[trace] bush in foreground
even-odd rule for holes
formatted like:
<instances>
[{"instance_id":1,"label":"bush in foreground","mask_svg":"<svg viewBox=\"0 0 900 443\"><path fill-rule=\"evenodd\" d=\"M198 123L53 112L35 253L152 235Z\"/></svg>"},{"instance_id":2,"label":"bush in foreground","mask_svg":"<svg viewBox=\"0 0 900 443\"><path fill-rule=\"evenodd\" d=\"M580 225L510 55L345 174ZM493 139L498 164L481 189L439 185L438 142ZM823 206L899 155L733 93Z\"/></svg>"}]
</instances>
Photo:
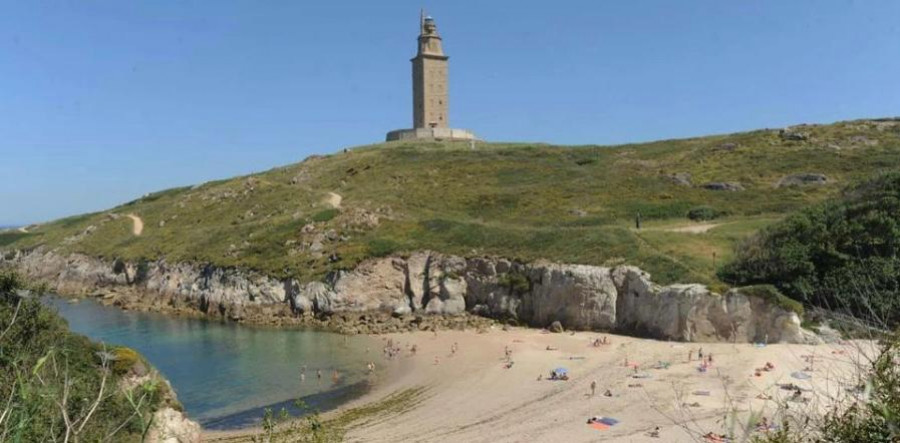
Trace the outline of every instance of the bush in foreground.
<instances>
[{"instance_id":1,"label":"bush in foreground","mask_svg":"<svg viewBox=\"0 0 900 443\"><path fill-rule=\"evenodd\" d=\"M34 297L22 298L14 293L24 285L15 274L0 271L0 441L23 442L68 441L74 442L115 441L119 442L142 441L150 426L153 413L167 400L166 390L153 380L125 389L122 382L128 370L102 345L70 332L64 320ZM113 371L117 363L122 371ZM132 351L135 362L140 357Z\"/></svg>"}]
</instances>

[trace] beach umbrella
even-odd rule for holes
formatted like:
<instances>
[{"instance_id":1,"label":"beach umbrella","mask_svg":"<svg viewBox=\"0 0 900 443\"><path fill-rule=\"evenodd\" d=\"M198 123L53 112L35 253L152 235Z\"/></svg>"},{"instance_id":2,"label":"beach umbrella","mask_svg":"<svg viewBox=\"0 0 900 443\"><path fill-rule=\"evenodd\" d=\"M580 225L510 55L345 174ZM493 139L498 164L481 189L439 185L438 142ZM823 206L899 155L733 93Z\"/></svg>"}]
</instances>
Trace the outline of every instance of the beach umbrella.
<instances>
[{"instance_id":1,"label":"beach umbrella","mask_svg":"<svg viewBox=\"0 0 900 443\"><path fill-rule=\"evenodd\" d=\"M565 368L559 367L561 368L557 368L552 371L560 375L565 374L567 374L568 370Z\"/></svg>"}]
</instances>

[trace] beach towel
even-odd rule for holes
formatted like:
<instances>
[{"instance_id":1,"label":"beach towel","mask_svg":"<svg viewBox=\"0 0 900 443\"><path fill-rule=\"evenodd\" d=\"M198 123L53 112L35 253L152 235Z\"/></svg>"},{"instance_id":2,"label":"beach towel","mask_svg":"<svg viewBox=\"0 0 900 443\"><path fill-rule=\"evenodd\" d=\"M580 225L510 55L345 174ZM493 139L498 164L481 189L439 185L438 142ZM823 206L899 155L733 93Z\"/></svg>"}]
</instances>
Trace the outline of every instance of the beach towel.
<instances>
[{"instance_id":1,"label":"beach towel","mask_svg":"<svg viewBox=\"0 0 900 443\"><path fill-rule=\"evenodd\" d=\"M620 422L616 419L608 417L603 417L598 421L601 423L605 424L609 426L613 426L619 423Z\"/></svg>"},{"instance_id":2,"label":"beach towel","mask_svg":"<svg viewBox=\"0 0 900 443\"><path fill-rule=\"evenodd\" d=\"M790 375L794 378L804 380L810 379L812 376L803 372L797 371L798 372L794 372Z\"/></svg>"},{"instance_id":3,"label":"beach towel","mask_svg":"<svg viewBox=\"0 0 900 443\"><path fill-rule=\"evenodd\" d=\"M609 429L610 426L600 423L591 423L588 425L595 429L600 430L605 430Z\"/></svg>"}]
</instances>

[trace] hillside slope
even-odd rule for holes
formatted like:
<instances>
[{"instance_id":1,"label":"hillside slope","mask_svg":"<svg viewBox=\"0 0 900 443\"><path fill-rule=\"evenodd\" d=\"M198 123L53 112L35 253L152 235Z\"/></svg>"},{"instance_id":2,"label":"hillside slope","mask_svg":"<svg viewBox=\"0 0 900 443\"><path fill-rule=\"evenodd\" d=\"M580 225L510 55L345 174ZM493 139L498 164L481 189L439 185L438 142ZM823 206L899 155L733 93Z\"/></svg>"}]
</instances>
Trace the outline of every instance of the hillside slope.
<instances>
[{"instance_id":1,"label":"hillside slope","mask_svg":"<svg viewBox=\"0 0 900 443\"><path fill-rule=\"evenodd\" d=\"M72 217L18 231L0 233L1 249L18 249L42 246L108 258L189 261L253 269L275 276L314 280L335 269L350 269L363 258L426 249L467 256L486 255L600 265L633 264L650 271L658 282L691 281L715 283L715 267L731 257L733 245L747 234L809 204L839 193L844 185L900 166L900 119L883 119L846 122L630 145L561 147L538 144L480 143L474 151L465 143L435 142L398 142L362 147L247 176L154 193L103 212ZM702 205L726 216L694 229L685 214ZM637 213L642 217L643 229L633 228ZM704 184L714 188L729 187L743 190L710 190Z\"/></svg>"}]
</instances>

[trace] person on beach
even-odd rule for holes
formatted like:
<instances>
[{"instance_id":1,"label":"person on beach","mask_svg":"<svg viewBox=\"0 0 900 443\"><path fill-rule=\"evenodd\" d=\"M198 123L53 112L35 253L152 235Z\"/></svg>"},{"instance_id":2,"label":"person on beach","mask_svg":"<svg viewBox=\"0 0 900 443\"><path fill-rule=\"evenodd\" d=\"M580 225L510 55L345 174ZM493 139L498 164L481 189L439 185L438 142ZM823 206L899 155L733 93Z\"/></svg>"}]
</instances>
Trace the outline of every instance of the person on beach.
<instances>
[{"instance_id":1,"label":"person on beach","mask_svg":"<svg viewBox=\"0 0 900 443\"><path fill-rule=\"evenodd\" d=\"M649 436L653 438L659 438L660 436L660 427L658 426L656 426L653 431L650 432Z\"/></svg>"},{"instance_id":2,"label":"person on beach","mask_svg":"<svg viewBox=\"0 0 900 443\"><path fill-rule=\"evenodd\" d=\"M689 351L688 356L688 362L691 362L693 357L693 353L694 351L692 347Z\"/></svg>"},{"instance_id":3,"label":"person on beach","mask_svg":"<svg viewBox=\"0 0 900 443\"><path fill-rule=\"evenodd\" d=\"M703 349L704 348L700 347L698 353L698 358L703 359Z\"/></svg>"},{"instance_id":4,"label":"person on beach","mask_svg":"<svg viewBox=\"0 0 900 443\"><path fill-rule=\"evenodd\" d=\"M410 350L412 356L415 356L417 351L417 345L413 344Z\"/></svg>"},{"instance_id":5,"label":"person on beach","mask_svg":"<svg viewBox=\"0 0 900 443\"><path fill-rule=\"evenodd\" d=\"M592 398L595 394L595 393L597 385L596 380L592 380L591 385L590 383L591 394Z\"/></svg>"},{"instance_id":6,"label":"person on beach","mask_svg":"<svg viewBox=\"0 0 900 443\"><path fill-rule=\"evenodd\" d=\"M607 397L612 397L613 395L609 389L606 389L603 395Z\"/></svg>"},{"instance_id":7,"label":"person on beach","mask_svg":"<svg viewBox=\"0 0 900 443\"><path fill-rule=\"evenodd\" d=\"M707 357L708 363L711 365L713 361L713 357L712 353L709 353Z\"/></svg>"},{"instance_id":8,"label":"person on beach","mask_svg":"<svg viewBox=\"0 0 900 443\"><path fill-rule=\"evenodd\" d=\"M305 375L306 374L302 373L300 375L300 381L303 382L305 381Z\"/></svg>"},{"instance_id":9,"label":"person on beach","mask_svg":"<svg viewBox=\"0 0 900 443\"><path fill-rule=\"evenodd\" d=\"M320 381L322 377L322 373L321 369L317 369L317 377Z\"/></svg>"},{"instance_id":10,"label":"person on beach","mask_svg":"<svg viewBox=\"0 0 900 443\"><path fill-rule=\"evenodd\" d=\"M440 357L436 356L434 358L434 365L438 365L439 363L439 358Z\"/></svg>"},{"instance_id":11,"label":"person on beach","mask_svg":"<svg viewBox=\"0 0 900 443\"><path fill-rule=\"evenodd\" d=\"M332 380L333 384L337 384L339 380L339 374L337 370L334 370L332 376Z\"/></svg>"}]
</instances>

